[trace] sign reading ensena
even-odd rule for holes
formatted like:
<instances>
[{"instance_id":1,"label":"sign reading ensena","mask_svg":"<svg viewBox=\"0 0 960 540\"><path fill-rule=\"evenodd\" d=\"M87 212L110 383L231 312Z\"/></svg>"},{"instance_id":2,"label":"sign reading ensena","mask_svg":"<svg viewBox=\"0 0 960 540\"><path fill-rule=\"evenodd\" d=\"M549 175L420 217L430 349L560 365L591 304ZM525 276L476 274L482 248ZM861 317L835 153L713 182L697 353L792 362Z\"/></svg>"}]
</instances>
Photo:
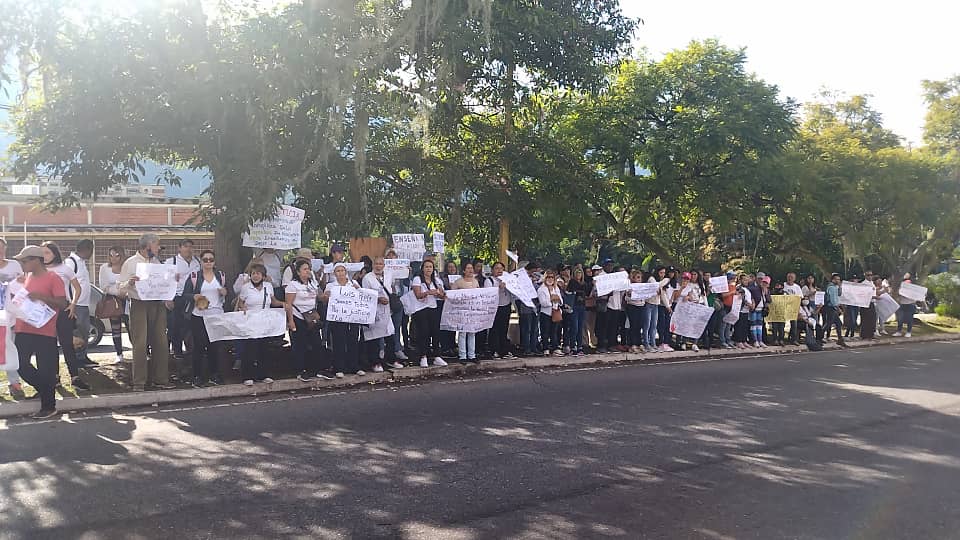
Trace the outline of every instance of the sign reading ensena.
<instances>
[{"instance_id":1,"label":"sign reading ensena","mask_svg":"<svg viewBox=\"0 0 960 540\"><path fill-rule=\"evenodd\" d=\"M257 221L250 225L249 232L243 234L243 246L257 248L294 249L301 247L301 227L305 214L304 210L289 205L282 205L273 218Z\"/></svg>"},{"instance_id":2,"label":"sign reading ensena","mask_svg":"<svg viewBox=\"0 0 960 540\"><path fill-rule=\"evenodd\" d=\"M424 234L392 234L393 247L399 258L418 261L422 260L425 249Z\"/></svg>"},{"instance_id":3,"label":"sign reading ensena","mask_svg":"<svg viewBox=\"0 0 960 540\"><path fill-rule=\"evenodd\" d=\"M328 285L326 291L330 293L328 302L326 321L369 325L376 322L378 291L370 289L358 288L351 286Z\"/></svg>"},{"instance_id":4,"label":"sign reading ensena","mask_svg":"<svg viewBox=\"0 0 960 540\"><path fill-rule=\"evenodd\" d=\"M442 330L453 331L459 331L471 333L478 332L492 328L498 307L499 292L498 288L490 287L486 288L462 289L447 291L441 316L440 326Z\"/></svg>"}]
</instances>

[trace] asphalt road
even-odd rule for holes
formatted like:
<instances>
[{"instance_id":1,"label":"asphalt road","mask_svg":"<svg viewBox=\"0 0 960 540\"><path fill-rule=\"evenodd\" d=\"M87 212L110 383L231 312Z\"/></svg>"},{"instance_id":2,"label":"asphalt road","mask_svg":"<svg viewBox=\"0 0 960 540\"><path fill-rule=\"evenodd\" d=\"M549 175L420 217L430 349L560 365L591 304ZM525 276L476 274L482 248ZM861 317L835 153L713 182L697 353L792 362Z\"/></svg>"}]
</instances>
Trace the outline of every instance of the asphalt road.
<instances>
[{"instance_id":1,"label":"asphalt road","mask_svg":"<svg viewBox=\"0 0 960 540\"><path fill-rule=\"evenodd\" d=\"M118 413L37 423L19 422L0 426L0 538L270 538L579 539L590 538L913 539L958 538L960 530L960 345L931 343L828 353L652 366L630 366L501 375L484 379L280 397Z\"/></svg>"}]
</instances>

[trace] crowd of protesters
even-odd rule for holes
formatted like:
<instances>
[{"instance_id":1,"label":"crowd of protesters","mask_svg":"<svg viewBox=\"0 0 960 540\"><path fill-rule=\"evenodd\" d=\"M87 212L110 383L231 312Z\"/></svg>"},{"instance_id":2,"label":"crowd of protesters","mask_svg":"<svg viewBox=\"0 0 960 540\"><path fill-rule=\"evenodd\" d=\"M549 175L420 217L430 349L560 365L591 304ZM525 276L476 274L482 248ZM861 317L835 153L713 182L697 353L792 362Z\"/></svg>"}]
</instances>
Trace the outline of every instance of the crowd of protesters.
<instances>
[{"instance_id":1,"label":"crowd of protesters","mask_svg":"<svg viewBox=\"0 0 960 540\"><path fill-rule=\"evenodd\" d=\"M137 251L129 255L114 245L99 272L99 285L108 300L117 304L108 316L117 362L123 362L122 327L125 322L132 347L131 390L176 388L168 371L170 354L178 364L189 354L194 387L223 384L218 361L221 343L210 341L203 318L230 310L285 309L292 364L300 380L340 378L414 365L423 367L447 365L445 358L468 362L518 356L624 353L650 354L706 348L761 348L805 342L811 348L822 344L834 334L839 345L849 338L873 339L887 333L874 305L865 308L840 305L842 275L833 274L823 290L813 274L800 279L790 271L781 281L763 273L725 273L727 292L711 291L711 272L660 266L649 271L620 266L608 258L596 265L576 264L545 268L535 261L521 264L537 291L532 307L514 296L503 281L506 264L476 259L446 262L441 269L431 253L411 264L409 275L400 279L384 271L386 260L398 258L394 249L372 259L364 256L360 272L348 272L344 247L335 244L326 258L333 272L314 271L315 254L304 247L287 261L274 249L259 250L234 280L217 269L214 251L204 250L196 257L192 241L181 240L176 255L161 262L158 236L147 233L140 238ZM0 239L0 301L8 304L16 291L25 287L30 299L53 308L55 315L39 329L18 318L13 329L21 367L7 372L11 393L23 395L21 379L35 388L41 403L38 419L55 415L55 388L60 384L58 355L62 352L74 389L87 389L83 371L97 365L87 357L85 338L89 332L91 285L88 263L94 243L86 239L65 259L54 242L26 247L12 259L6 259L6 244ZM363 325L323 320L330 285L374 289L394 331L390 337L366 340ZM447 291L486 287L498 288L498 307L492 328L479 332L451 332L440 329L440 316ZM272 383L267 351L275 338L237 340L231 346L243 384ZM140 300L136 290L136 266L141 262L176 266L177 292L172 301ZM711 307L715 312L698 340L671 333L671 318L677 305L688 301ZM656 295L637 299L629 289L598 296L594 281L598 275L627 271L630 282L656 284ZM787 322L764 322L774 295L801 296L799 312ZM896 336L911 337L916 301L899 296ZM874 300L897 291L900 285L867 271L862 280L875 286ZM410 291L423 308L408 316L400 298ZM516 312L519 340L510 340L510 322Z\"/></svg>"}]
</instances>

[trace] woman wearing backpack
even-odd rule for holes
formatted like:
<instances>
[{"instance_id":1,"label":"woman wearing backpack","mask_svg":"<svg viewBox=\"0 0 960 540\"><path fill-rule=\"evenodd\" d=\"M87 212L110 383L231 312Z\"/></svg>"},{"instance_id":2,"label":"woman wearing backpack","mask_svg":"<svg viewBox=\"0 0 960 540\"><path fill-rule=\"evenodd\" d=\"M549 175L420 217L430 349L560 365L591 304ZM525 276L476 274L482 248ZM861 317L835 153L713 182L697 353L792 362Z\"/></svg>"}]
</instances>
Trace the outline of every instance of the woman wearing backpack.
<instances>
[{"instance_id":1,"label":"woman wearing backpack","mask_svg":"<svg viewBox=\"0 0 960 540\"><path fill-rule=\"evenodd\" d=\"M237 291L237 309L245 312L265 310L274 307L284 307L284 303L276 299L272 284L266 281L267 270L262 263L251 263L248 267L246 273L249 279L240 285ZM268 376L265 364L267 359L267 346L272 337L242 340L241 367L241 376L246 386L251 386L256 382L272 383L273 379Z\"/></svg>"},{"instance_id":2,"label":"woman wearing backpack","mask_svg":"<svg viewBox=\"0 0 960 540\"><path fill-rule=\"evenodd\" d=\"M190 314L190 320L193 344L192 354L193 370L193 387L198 388L208 384L212 386L223 384L223 380L219 372L216 344L210 342L204 322L204 317L223 313L224 300L227 294L225 274L215 268L215 253L210 249L200 252L201 270L191 274L184 287L185 312Z\"/></svg>"},{"instance_id":3,"label":"woman wearing backpack","mask_svg":"<svg viewBox=\"0 0 960 540\"><path fill-rule=\"evenodd\" d=\"M432 260L424 260L421 265L419 274L412 279L411 286L415 296L418 300L427 304L426 308L421 309L412 315L418 351L420 355L420 367L429 367L428 356L434 356L433 366L444 366L448 364L441 358L440 325L440 311L438 307L438 300L442 300L445 296L443 285Z\"/></svg>"}]
</instances>

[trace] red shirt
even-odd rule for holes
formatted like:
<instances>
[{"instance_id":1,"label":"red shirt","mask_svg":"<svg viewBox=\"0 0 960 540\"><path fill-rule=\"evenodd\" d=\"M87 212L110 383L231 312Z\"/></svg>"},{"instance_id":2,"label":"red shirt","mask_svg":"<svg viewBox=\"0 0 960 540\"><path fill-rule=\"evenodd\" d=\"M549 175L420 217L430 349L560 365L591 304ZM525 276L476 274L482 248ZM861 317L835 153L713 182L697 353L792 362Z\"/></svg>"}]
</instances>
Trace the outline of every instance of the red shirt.
<instances>
[{"instance_id":1,"label":"red shirt","mask_svg":"<svg viewBox=\"0 0 960 540\"><path fill-rule=\"evenodd\" d=\"M42 275L38 276L32 273L28 274L25 281L24 286L27 291L33 293L37 293L48 296L66 298L65 288L62 280L58 274L48 270ZM56 330L57 314L41 328L36 328L18 318L14 329L16 333L20 333L40 335L51 337L56 337Z\"/></svg>"}]
</instances>

